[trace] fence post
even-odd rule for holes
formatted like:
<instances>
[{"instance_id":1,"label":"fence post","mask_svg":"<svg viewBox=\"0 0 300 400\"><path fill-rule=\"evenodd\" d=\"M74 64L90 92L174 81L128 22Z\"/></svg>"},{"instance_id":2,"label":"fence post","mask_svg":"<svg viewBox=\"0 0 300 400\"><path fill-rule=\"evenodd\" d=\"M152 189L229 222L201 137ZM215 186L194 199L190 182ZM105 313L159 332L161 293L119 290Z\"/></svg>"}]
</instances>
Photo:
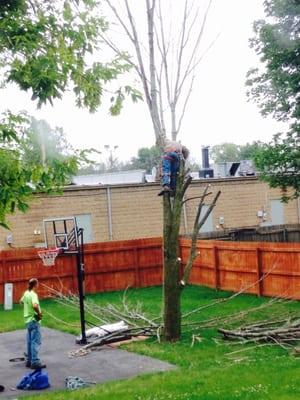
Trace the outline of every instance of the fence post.
<instances>
[{"instance_id":1,"label":"fence post","mask_svg":"<svg viewBox=\"0 0 300 400\"><path fill-rule=\"evenodd\" d=\"M2 260L0 264L0 287L1 291L0 296L0 304L4 303L4 273L6 261L7 260L3 259Z\"/></svg>"},{"instance_id":2,"label":"fence post","mask_svg":"<svg viewBox=\"0 0 300 400\"><path fill-rule=\"evenodd\" d=\"M77 273L76 262L76 258L73 254L65 256L68 257L65 259L70 260L71 269L72 277L72 293L78 293L77 280ZM85 281L84 283L84 294L85 292Z\"/></svg>"},{"instance_id":3,"label":"fence post","mask_svg":"<svg viewBox=\"0 0 300 400\"><path fill-rule=\"evenodd\" d=\"M180 279L182 279L184 272L183 254L182 248L182 244L183 243L179 242L179 250L180 264L179 271ZM190 275L188 278L189 282L190 280Z\"/></svg>"},{"instance_id":4,"label":"fence post","mask_svg":"<svg viewBox=\"0 0 300 400\"><path fill-rule=\"evenodd\" d=\"M215 275L215 287L216 289L220 289L220 279L219 264L218 247L214 245L212 249L213 251L213 263Z\"/></svg>"},{"instance_id":5,"label":"fence post","mask_svg":"<svg viewBox=\"0 0 300 400\"><path fill-rule=\"evenodd\" d=\"M134 246L133 251L134 266L135 276L135 285L137 288L141 287L140 280L139 262L138 261L138 250L137 246Z\"/></svg>"},{"instance_id":6,"label":"fence post","mask_svg":"<svg viewBox=\"0 0 300 400\"><path fill-rule=\"evenodd\" d=\"M258 246L256 249L256 258L257 276L257 295L260 296L261 296L263 291L263 287L262 276L263 276L262 271L262 265L261 254L261 250Z\"/></svg>"}]
</instances>

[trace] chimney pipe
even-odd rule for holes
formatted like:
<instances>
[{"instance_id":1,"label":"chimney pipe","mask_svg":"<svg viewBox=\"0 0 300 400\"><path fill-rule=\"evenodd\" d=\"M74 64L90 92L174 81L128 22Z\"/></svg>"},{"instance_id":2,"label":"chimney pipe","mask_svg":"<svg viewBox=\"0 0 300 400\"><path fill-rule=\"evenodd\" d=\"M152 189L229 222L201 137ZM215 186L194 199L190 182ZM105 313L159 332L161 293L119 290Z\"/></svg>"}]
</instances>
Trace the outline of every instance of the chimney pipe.
<instances>
[{"instance_id":1,"label":"chimney pipe","mask_svg":"<svg viewBox=\"0 0 300 400\"><path fill-rule=\"evenodd\" d=\"M202 168L204 169L208 169L209 167L209 148L208 146L206 147L202 147Z\"/></svg>"}]
</instances>

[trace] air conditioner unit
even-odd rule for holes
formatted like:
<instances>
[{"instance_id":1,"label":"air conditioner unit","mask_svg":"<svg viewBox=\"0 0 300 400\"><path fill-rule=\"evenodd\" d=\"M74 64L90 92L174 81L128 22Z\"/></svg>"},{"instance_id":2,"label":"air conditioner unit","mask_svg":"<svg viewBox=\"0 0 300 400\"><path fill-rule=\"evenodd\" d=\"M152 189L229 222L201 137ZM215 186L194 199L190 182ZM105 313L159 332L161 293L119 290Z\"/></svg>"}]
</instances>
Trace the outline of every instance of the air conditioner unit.
<instances>
[{"instance_id":1,"label":"air conditioner unit","mask_svg":"<svg viewBox=\"0 0 300 400\"><path fill-rule=\"evenodd\" d=\"M13 284L11 283L6 283L4 286L4 310L12 310L13 306Z\"/></svg>"}]
</instances>

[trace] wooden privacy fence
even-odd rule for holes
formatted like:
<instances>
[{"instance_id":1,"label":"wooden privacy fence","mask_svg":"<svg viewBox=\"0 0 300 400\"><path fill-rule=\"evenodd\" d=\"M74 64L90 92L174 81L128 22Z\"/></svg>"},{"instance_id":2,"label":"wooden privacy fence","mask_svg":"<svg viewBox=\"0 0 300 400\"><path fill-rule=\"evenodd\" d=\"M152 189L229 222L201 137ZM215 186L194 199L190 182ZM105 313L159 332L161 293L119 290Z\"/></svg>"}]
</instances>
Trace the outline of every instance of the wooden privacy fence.
<instances>
[{"instance_id":1,"label":"wooden privacy fence","mask_svg":"<svg viewBox=\"0 0 300 400\"><path fill-rule=\"evenodd\" d=\"M286 297L294 299L300 299L300 243L282 243L238 242L204 241L197 242L197 248L200 253L194 263L190 279L190 283L208 286L214 288L231 291L238 292L242 289L246 289L245 292L266 296L273 296ZM190 239L181 239L181 256L183 264L187 259L190 246Z\"/></svg>"},{"instance_id":2,"label":"wooden privacy fence","mask_svg":"<svg viewBox=\"0 0 300 400\"><path fill-rule=\"evenodd\" d=\"M286 297L300 299L300 243L265 243L227 242L203 240L198 242L197 247L200 253L196 259L192 270L190 282L197 285L203 285L224 290L237 291L246 288L245 292L261 295ZM148 238L143 239L89 244L85 245L85 266L86 278L85 283L86 293L93 293L105 291L121 290L127 287L144 287L162 284L162 238ZM50 292L47 287L61 290L65 293L77 291L76 258L70 255L60 255L56 260L56 265L52 267L44 267L37 255L37 249L20 249L0 252L0 304L4 303L4 283L13 283L13 300L17 303L21 295L26 288L28 279L32 277L38 277L41 285L39 289L40 297L49 297ZM186 262L190 245L190 239L180 238L180 247L182 263Z\"/></svg>"},{"instance_id":3,"label":"wooden privacy fence","mask_svg":"<svg viewBox=\"0 0 300 400\"><path fill-rule=\"evenodd\" d=\"M86 293L93 293L105 291L121 290L127 287L144 287L162 284L162 238L157 238L85 244L85 287ZM4 283L13 283L13 302L18 302L27 285L28 280L32 277L37 277L40 283L39 288L39 294L41 298L50 297L50 291L47 286L66 293L77 293L77 280L76 255L59 255L56 259L55 267L45 267L37 255L37 249L19 249L0 252L0 304L4 303Z\"/></svg>"}]
</instances>

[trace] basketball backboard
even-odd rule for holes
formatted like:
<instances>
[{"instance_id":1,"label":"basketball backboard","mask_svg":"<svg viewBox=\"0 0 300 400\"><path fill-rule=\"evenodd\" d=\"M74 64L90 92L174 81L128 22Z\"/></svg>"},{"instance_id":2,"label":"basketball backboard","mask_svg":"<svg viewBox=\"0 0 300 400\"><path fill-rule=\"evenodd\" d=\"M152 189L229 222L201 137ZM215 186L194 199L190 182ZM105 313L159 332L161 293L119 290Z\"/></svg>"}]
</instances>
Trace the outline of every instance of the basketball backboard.
<instances>
[{"instance_id":1,"label":"basketball backboard","mask_svg":"<svg viewBox=\"0 0 300 400\"><path fill-rule=\"evenodd\" d=\"M47 219L43 220L44 229L45 245L48 248L57 248L63 251L73 250L78 248L78 230L77 226L76 217L60 217L58 218Z\"/></svg>"}]
</instances>

